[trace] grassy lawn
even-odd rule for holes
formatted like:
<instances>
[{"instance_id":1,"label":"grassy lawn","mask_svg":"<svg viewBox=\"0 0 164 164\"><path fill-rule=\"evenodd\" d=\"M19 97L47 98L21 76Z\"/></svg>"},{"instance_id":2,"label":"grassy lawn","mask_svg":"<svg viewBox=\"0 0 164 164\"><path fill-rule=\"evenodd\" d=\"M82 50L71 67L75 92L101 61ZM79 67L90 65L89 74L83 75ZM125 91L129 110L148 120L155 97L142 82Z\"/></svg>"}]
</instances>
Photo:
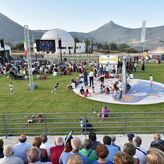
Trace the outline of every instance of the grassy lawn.
<instances>
[{"instance_id":1,"label":"grassy lawn","mask_svg":"<svg viewBox=\"0 0 164 164\"><path fill-rule=\"evenodd\" d=\"M27 90L28 81L22 80L17 80L13 81L15 92L13 95L9 95L8 89L9 79L1 75L0 78L0 113L24 113L22 112L29 113L37 113L44 112L48 113L55 112L89 112L93 109L96 109L98 112L102 107L102 106L106 105L112 110L110 111L121 112L130 111L134 112L149 111L164 111L164 103L151 105L119 105L93 101L86 99L75 94L71 91L66 88L72 78L78 76L78 73L73 73L75 74L62 76L53 77L52 75L48 75L48 80L36 80L34 76L34 82L38 85L38 89L31 91ZM154 78L154 80L159 82L164 83L164 64L156 65L158 64L146 64L144 73L140 68L140 64L137 71L134 75L135 78L145 79L149 79L149 75L152 74ZM58 82L60 86L56 94L51 94L52 86Z\"/></svg>"},{"instance_id":2,"label":"grassy lawn","mask_svg":"<svg viewBox=\"0 0 164 164\"><path fill-rule=\"evenodd\" d=\"M127 128L124 127L125 121L124 116L126 113L120 113L123 112L148 112L152 111L157 112L164 111L164 103L157 104L151 105L124 105L110 104L102 102L98 102L86 99L77 95L72 91L67 89L67 86L72 78L79 76L76 72L71 75L66 75L54 77L49 74L47 80L37 80L34 75L34 80L38 87L36 90L30 92L27 88L29 82L25 80L17 80L13 81L15 92L13 95L9 95L8 86L10 81L11 80L2 75L0 77L0 114L12 114L5 117L7 125L4 124L4 115L1 115L0 120L0 135L18 135L21 133L32 135L41 134L47 132L52 135L59 133L63 134L63 132L67 134L69 130L73 129L77 133L81 134L81 128L79 128L79 118L85 117L85 112L91 112L86 116L92 123L93 127L96 128L96 132L104 134L107 132L112 134L117 133L125 133L129 131L137 132L138 131L142 132L143 131L149 133L154 131L154 129L148 126L159 126L161 131L163 116L148 114L147 116L137 114L132 116L128 113L129 116L127 120ZM154 78L154 80L159 82L164 83L164 75L163 77L164 64L159 65L155 64L146 64L145 71L141 71L140 65L139 64L138 69L134 76L136 78L141 79L145 79L149 80L149 75L152 74ZM112 112L119 112L116 115L113 113L110 119L102 122L97 116L92 114L92 108L99 112L103 105L108 106ZM41 123L36 122L32 124L27 123L27 120L25 116L28 116L32 114L24 114L26 113L32 113L36 114L41 113L49 113L45 116L49 119ZM52 94L51 91L53 87L58 81L59 85L59 89L57 90L57 94ZM138 121L138 126L143 126L146 128L135 127L135 122ZM151 123L152 116L153 118L158 124ZM73 117L70 112L78 112ZM155 127L156 131L158 130L158 127ZM146 120L145 117L149 117ZM50 113L55 113L53 115ZM145 122L149 121L149 123Z\"/></svg>"}]
</instances>

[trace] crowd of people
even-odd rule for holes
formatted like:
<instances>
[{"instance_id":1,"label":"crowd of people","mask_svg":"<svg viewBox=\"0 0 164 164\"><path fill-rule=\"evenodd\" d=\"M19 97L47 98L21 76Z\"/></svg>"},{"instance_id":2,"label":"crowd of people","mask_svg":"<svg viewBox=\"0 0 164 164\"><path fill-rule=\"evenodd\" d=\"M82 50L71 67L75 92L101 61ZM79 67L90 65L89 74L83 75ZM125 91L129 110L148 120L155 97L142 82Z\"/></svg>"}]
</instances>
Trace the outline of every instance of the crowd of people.
<instances>
[{"instance_id":1,"label":"crowd of people","mask_svg":"<svg viewBox=\"0 0 164 164\"><path fill-rule=\"evenodd\" d=\"M136 136L132 133L127 134L127 140L124 144L122 148L115 143L117 137L105 135L100 143L97 139L96 133L90 132L88 136L83 141L78 137L72 135L72 131L65 139L60 136L55 137L53 144L48 141L48 136L44 135L33 137L32 143L28 143L26 135L20 135L18 139L19 143L12 145L5 145L2 139L0 139L0 164L40 164L44 163L51 164L164 164L164 140L161 139L161 135L158 133L154 133L154 140L150 144L149 150L144 149L142 146L142 139L140 136Z\"/></svg>"},{"instance_id":2,"label":"crowd of people","mask_svg":"<svg viewBox=\"0 0 164 164\"><path fill-rule=\"evenodd\" d=\"M72 89L76 88L80 83L84 83L84 87L82 88L85 90L79 93L85 97L86 97L98 94L112 94L115 99L121 99L122 97L122 82L121 78L122 66L122 59L120 58L117 64L112 66L107 64L108 65L103 65L99 63L96 61L91 62L81 61L76 61L72 62L68 61L57 62L43 61L32 61L32 73L35 74L38 80L46 80L47 78L47 74L51 74L54 76L59 75L57 74L64 75L69 75L73 72L79 72L79 77L72 79L67 87L67 88ZM0 74L6 75L8 77L12 80L13 79L28 79L28 66L27 61L22 59L23 60L15 60L5 63L0 63ZM134 58L127 59L126 68L127 72L129 75L130 78L132 74L132 72L137 70L137 66L138 60L135 56ZM117 77L118 80L114 82L114 83L110 85L106 85L103 80L112 78ZM14 88L13 84L9 84L9 93L12 94L14 93ZM100 82L100 86L98 86L98 90L96 89L95 91L95 80L101 81ZM59 86L54 85L53 90L52 88L51 93L56 93L56 88L54 88ZM89 64L91 68L89 72L87 68Z\"/></svg>"}]
</instances>

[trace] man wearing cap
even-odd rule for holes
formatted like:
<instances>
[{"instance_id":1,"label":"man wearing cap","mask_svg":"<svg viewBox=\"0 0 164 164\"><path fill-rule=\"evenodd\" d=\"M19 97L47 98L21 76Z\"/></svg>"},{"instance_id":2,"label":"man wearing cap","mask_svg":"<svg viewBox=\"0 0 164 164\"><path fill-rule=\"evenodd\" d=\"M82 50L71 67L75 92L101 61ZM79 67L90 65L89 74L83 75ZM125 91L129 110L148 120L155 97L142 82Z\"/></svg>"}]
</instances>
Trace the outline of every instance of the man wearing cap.
<instances>
[{"instance_id":1,"label":"man wearing cap","mask_svg":"<svg viewBox=\"0 0 164 164\"><path fill-rule=\"evenodd\" d=\"M14 155L21 158L24 162L25 163L27 163L27 150L32 146L28 143L26 143L26 139L27 140L25 135L20 135L19 139L19 143L15 144L13 150L14 148Z\"/></svg>"}]
</instances>

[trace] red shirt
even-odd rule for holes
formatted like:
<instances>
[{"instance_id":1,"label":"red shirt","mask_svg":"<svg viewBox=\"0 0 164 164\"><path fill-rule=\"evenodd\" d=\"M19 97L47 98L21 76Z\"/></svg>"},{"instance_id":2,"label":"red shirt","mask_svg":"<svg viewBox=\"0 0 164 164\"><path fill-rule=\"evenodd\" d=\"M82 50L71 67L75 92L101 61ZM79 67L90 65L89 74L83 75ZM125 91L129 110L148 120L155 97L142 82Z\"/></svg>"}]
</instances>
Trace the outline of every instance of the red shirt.
<instances>
[{"instance_id":1,"label":"red shirt","mask_svg":"<svg viewBox=\"0 0 164 164\"><path fill-rule=\"evenodd\" d=\"M52 163L53 164L59 164L59 158L64 149L64 146L54 146L56 147L51 147L50 150L50 159Z\"/></svg>"}]
</instances>

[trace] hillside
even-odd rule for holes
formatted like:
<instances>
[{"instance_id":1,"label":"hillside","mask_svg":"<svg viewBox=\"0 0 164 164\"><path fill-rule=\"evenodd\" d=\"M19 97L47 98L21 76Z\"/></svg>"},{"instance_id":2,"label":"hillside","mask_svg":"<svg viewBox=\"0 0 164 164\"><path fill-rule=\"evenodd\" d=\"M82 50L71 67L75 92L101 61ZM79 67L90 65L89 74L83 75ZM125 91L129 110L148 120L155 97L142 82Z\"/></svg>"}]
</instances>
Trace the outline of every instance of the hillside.
<instances>
[{"instance_id":1,"label":"hillside","mask_svg":"<svg viewBox=\"0 0 164 164\"><path fill-rule=\"evenodd\" d=\"M0 13L0 38L2 38L7 42L11 43L12 44L22 42L24 41L24 27L13 21L4 15ZM35 31L29 30L30 36L31 39L33 35L34 37L35 38L40 38L43 34L46 31L44 30L37 30Z\"/></svg>"},{"instance_id":2,"label":"hillside","mask_svg":"<svg viewBox=\"0 0 164 164\"><path fill-rule=\"evenodd\" d=\"M136 48L141 47L140 38L141 40L141 28L131 29L133 28L127 28L116 24L112 21L110 21L110 22L104 25L93 31L87 33L71 32L70 32L73 37L77 37L78 39L82 41L87 39L92 40L96 42L106 43L115 42L119 44L122 43L126 43ZM16 43L23 42L24 38L24 27L15 22L10 19L4 15L0 13L0 38L4 38L5 41L13 44ZM146 28L146 46L144 46L148 49L151 49L160 46L160 45L159 41L164 40L164 26L162 26L158 27ZM30 38L32 38L36 39L41 38L41 36L48 30L29 30L30 34Z\"/></svg>"},{"instance_id":3,"label":"hillside","mask_svg":"<svg viewBox=\"0 0 164 164\"><path fill-rule=\"evenodd\" d=\"M134 47L138 47L141 46L140 39L141 41L141 28L137 28L135 29L123 27L114 23L115 22L111 21L110 22L102 26L96 30L89 33L91 37L93 37L96 41L101 42L105 42L109 43L111 42L122 43L126 43ZM146 28L146 48L151 49L151 48L159 46L160 45L159 41L164 40L164 26L159 26L161 27Z\"/></svg>"}]
</instances>

